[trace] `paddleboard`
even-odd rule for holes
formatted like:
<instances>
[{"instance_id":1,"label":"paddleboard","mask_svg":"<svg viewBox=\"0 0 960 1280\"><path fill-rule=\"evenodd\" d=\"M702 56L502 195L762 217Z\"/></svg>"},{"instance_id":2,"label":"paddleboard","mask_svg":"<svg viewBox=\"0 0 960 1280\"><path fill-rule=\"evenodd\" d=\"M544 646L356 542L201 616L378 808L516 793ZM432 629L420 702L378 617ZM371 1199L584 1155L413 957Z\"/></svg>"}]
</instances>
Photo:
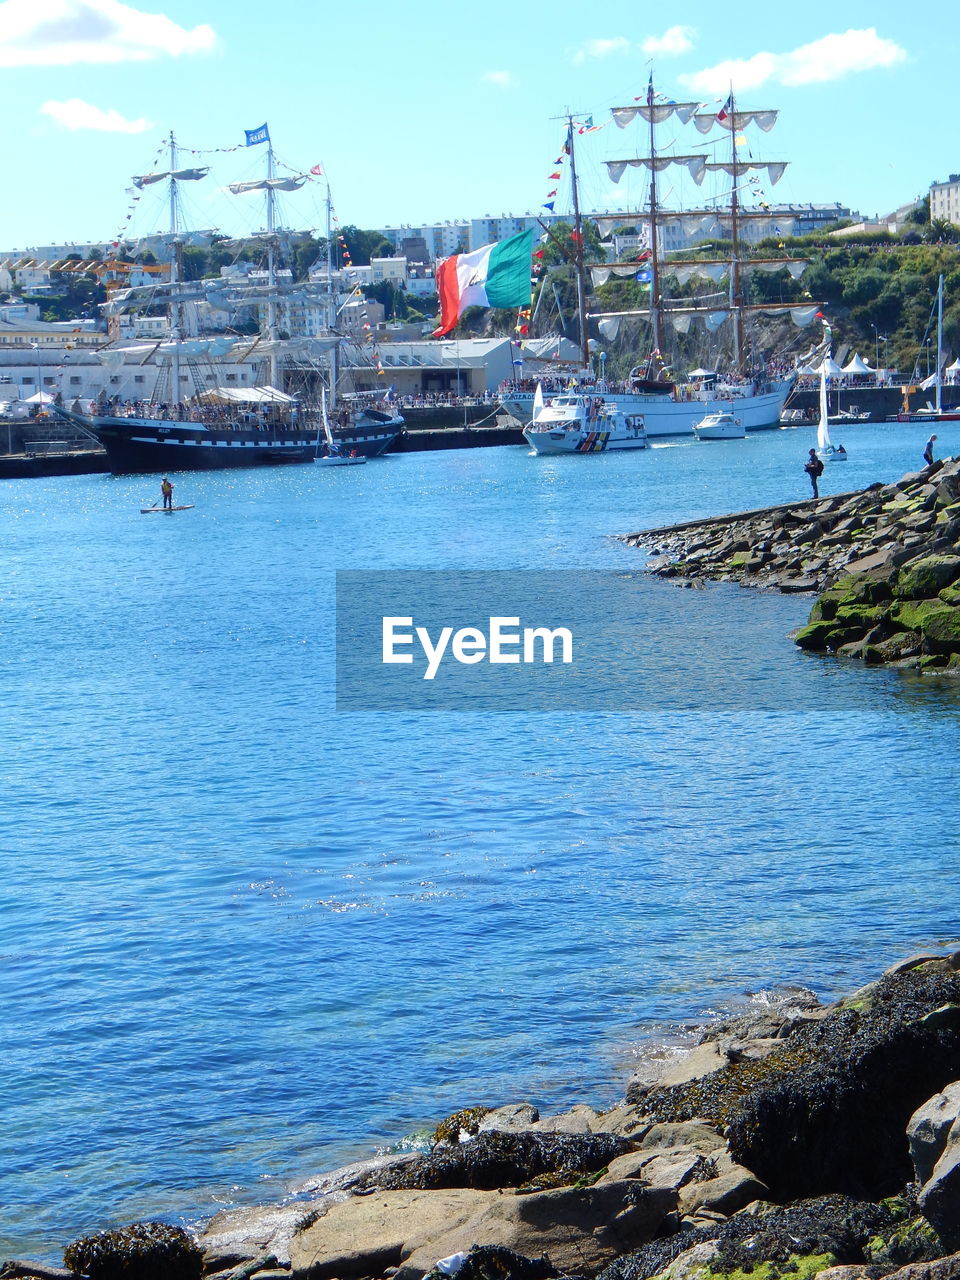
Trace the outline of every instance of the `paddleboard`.
<instances>
[{"instance_id":1,"label":"paddleboard","mask_svg":"<svg viewBox=\"0 0 960 1280\"><path fill-rule=\"evenodd\" d=\"M163 508L158 506L145 508L141 508L141 514L158 513L169 513L194 509L193 504L176 506L170 508Z\"/></svg>"}]
</instances>

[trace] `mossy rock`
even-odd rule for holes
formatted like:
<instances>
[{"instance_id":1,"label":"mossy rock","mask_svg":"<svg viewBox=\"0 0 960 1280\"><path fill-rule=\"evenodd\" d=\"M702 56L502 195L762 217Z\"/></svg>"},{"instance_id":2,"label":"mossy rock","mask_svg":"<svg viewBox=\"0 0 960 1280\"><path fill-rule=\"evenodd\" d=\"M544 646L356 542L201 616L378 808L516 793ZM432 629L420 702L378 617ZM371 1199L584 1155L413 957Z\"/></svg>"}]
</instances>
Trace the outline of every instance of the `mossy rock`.
<instances>
[{"instance_id":1,"label":"mossy rock","mask_svg":"<svg viewBox=\"0 0 960 1280\"><path fill-rule=\"evenodd\" d=\"M893 594L889 579L893 574L893 570L886 574L870 571L862 573L845 575L822 594L811 610L810 621L831 620L841 610L857 605L878 605L890 600Z\"/></svg>"},{"instance_id":2,"label":"mossy rock","mask_svg":"<svg viewBox=\"0 0 960 1280\"><path fill-rule=\"evenodd\" d=\"M960 577L960 557L951 555L933 555L917 560L902 567L898 576L895 591L897 597L903 599L926 599L937 595L940 590L950 585Z\"/></svg>"},{"instance_id":3,"label":"mossy rock","mask_svg":"<svg viewBox=\"0 0 960 1280\"><path fill-rule=\"evenodd\" d=\"M935 1230L924 1217L917 1215L894 1225L890 1230L872 1238L863 1249L868 1263L890 1265L900 1267L920 1262L931 1261L942 1256L946 1251L946 1247Z\"/></svg>"},{"instance_id":4,"label":"mossy rock","mask_svg":"<svg viewBox=\"0 0 960 1280\"><path fill-rule=\"evenodd\" d=\"M955 607L960 607L960 586L952 586L942 589L938 594L938 598L946 604Z\"/></svg>"},{"instance_id":5,"label":"mossy rock","mask_svg":"<svg viewBox=\"0 0 960 1280\"><path fill-rule=\"evenodd\" d=\"M886 1236L896 1226L892 1214L882 1206L837 1195L801 1200L786 1206L760 1202L722 1221L651 1241L614 1260L596 1280L647 1280L668 1275L672 1263L695 1246L709 1242L714 1245L711 1256L691 1274L707 1280L722 1276L728 1280L809 1278L830 1265L862 1264L865 1260L864 1247L872 1239Z\"/></svg>"},{"instance_id":6,"label":"mossy rock","mask_svg":"<svg viewBox=\"0 0 960 1280\"><path fill-rule=\"evenodd\" d=\"M199 1280L203 1270L203 1252L192 1238L182 1228L159 1222L142 1222L77 1240L64 1249L64 1263L68 1269L91 1280Z\"/></svg>"},{"instance_id":7,"label":"mossy rock","mask_svg":"<svg viewBox=\"0 0 960 1280\"><path fill-rule=\"evenodd\" d=\"M927 615L941 610L947 606L938 598L919 600L899 600L894 602L890 610L891 620L902 628L913 631L921 631Z\"/></svg>"},{"instance_id":8,"label":"mossy rock","mask_svg":"<svg viewBox=\"0 0 960 1280\"><path fill-rule=\"evenodd\" d=\"M846 605L837 610L834 620L835 625L860 626L865 632L890 617L890 611L885 607L878 605L857 604Z\"/></svg>"},{"instance_id":9,"label":"mossy rock","mask_svg":"<svg viewBox=\"0 0 960 1280\"><path fill-rule=\"evenodd\" d=\"M960 651L960 609L944 606L939 609L933 609L927 613L921 624L921 632L929 648L938 653L952 653Z\"/></svg>"},{"instance_id":10,"label":"mossy rock","mask_svg":"<svg viewBox=\"0 0 960 1280\"><path fill-rule=\"evenodd\" d=\"M447 1143L459 1143L462 1132L474 1137L478 1133L481 1120L489 1113L490 1107L476 1106L459 1110L440 1122L436 1127L432 1136L434 1144Z\"/></svg>"},{"instance_id":11,"label":"mossy rock","mask_svg":"<svg viewBox=\"0 0 960 1280\"><path fill-rule=\"evenodd\" d=\"M765 1261L754 1264L744 1264L747 1269L739 1268L725 1271L716 1269L716 1263L707 1268L708 1276L724 1280L779 1280L783 1277L793 1280L809 1280L820 1272L836 1265L838 1260L834 1254L826 1253L804 1255L791 1253L784 1261Z\"/></svg>"},{"instance_id":12,"label":"mossy rock","mask_svg":"<svg viewBox=\"0 0 960 1280\"><path fill-rule=\"evenodd\" d=\"M836 630L834 622L830 620L813 622L799 629L794 635L794 640L798 647L806 650L825 651L830 647L830 642Z\"/></svg>"}]
</instances>

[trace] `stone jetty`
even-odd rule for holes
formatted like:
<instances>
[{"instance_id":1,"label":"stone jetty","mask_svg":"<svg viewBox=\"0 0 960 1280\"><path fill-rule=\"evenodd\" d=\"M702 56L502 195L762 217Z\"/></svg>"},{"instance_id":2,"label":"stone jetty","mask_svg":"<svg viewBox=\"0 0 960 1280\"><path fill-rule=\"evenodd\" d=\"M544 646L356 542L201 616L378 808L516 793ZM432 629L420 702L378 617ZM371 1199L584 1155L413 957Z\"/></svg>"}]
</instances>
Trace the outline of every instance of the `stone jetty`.
<instances>
[{"instance_id":1,"label":"stone jetty","mask_svg":"<svg viewBox=\"0 0 960 1280\"><path fill-rule=\"evenodd\" d=\"M197 1236L161 1223L142 1223L78 1240L65 1249L65 1269L12 1260L0 1268L4 1280L34 1276L42 1280L201 1280L424 1280L543 1280L563 1276L600 1280L856 1280L956 1280L960 1275L960 952L911 956L845 999L823 1006L810 991L795 990L703 1030L698 1046L682 1057L663 1057L631 1082L621 1103L603 1112L583 1102L558 1115L544 1116L530 1103L468 1108L438 1124L429 1150L364 1161L305 1183L282 1205L223 1211Z\"/></svg>"},{"instance_id":2,"label":"stone jetty","mask_svg":"<svg viewBox=\"0 0 960 1280\"><path fill-rule=\"evenodd\" d=\"M859 659L869 664L894 664L923 670L960 673L960 458L933 464L890 485L874 484L863 490L623 535L626 542L650 551L649 571L657 576L681 579L684 585L697 585L708 579L785 592L819 594L808 623L793 636L802 648Z\"/></svg>"}]
</instances>

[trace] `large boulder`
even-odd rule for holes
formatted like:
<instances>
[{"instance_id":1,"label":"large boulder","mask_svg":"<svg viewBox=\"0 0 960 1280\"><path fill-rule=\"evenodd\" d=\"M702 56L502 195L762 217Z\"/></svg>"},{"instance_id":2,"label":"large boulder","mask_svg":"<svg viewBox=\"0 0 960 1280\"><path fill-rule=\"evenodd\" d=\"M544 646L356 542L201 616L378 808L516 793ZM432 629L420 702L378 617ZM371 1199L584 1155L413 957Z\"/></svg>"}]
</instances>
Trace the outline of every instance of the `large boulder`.
<instances>
[{"instance_id":1,"label":"large boulder","mask_svg":"<svg viewBox=\"0 0 960 1280\"><path fill-rule=\"evenodd\" d=\"M923 1213L949 1249L960 1249L960 1082L953 1082L917 1110L910 1120L907 1132L917 1180L923 1182L917 1201Z\"/></svg>"},{"instance_id":2,"label":"large boulder","mask_svg":"<svg viewBox=\"0 0 960 1280\"><path fill-rule=\"evenodd\" d=\"M946 1148L951 1129L960 1118L960 1080L949 1084L940 1092L928 1100L911 1116L907 1129L908 1143L916 1181L921 1184L927 1182Z\"/></svg>"},{"instance_id":3,"label":"large boulder","mask_svg":"<svg viewBox=\"0 0 960 1280\"><path fill-rule=\"evenodd\" d=\"M431 1241L445 1236L452 1228L478 1217L499 1195L494 1191L478 1191L461 1188L429 1191L391 1191L351 1198L333 1205L313 1220L307 1220L293 1237L289 1252L293 1276L311 1280L353 1280L358 1277L382 1275L387 1267L396 1267ZM458 1250L436 1252L430 1264ZM459 1247L468 1248L472 1239Z\"/></svg>"},{"instance_id":4,"label":"large boulder","mask_svg":"<svg viewBox=\"0 0 960 1280\"><path fill-rule=\"evenodd\" d=\"M935 596L942 589L950 585L960 577L960 557L953 555L936 555L924 557L906 564L901 568L896 582L895 593L898 598L923 599Z\"/></svg>"},{"instance_id":5,"label":"large boulder","mask_svg":"<svg viewBox=\"0 0 960 1280\"><path fill-rule=\"evenodd\" d=\"M676 1206L676 1193L669 1189L645 1187L634 1181L621 1181L603 1186L568 1188L523 1195L466 1189L384 1192L353 1198L335 1205L295 1235L290 1253L294 1280L350 1280L383 1274L385 1268L400 1268L398 1280L418 1280L441 1259L469 1250L473 1245L499 1245L531 1258L546 1254L556 1268L569 1274L594 1274L614 1258L654 1238Z\"/></svg>"},{"instance_id":6,"label":"large boulder","mask_svg":"<svg viewBox=\"0 0 960 1280\"><path fill-rule=\"evenodd\" d=\"M594 1276L613 1259L656 1237L677 1205L676 1192L667 1188L642 1186L633 1180L588 1187L570 1187L526 1195L499 1195L479 1215L425 1244L405 1258L395 1280L418 1280L441 1259L479 1244L498 1244L529 1257L545 1255L562 1274Z\"/></svg>"}]
</instances>

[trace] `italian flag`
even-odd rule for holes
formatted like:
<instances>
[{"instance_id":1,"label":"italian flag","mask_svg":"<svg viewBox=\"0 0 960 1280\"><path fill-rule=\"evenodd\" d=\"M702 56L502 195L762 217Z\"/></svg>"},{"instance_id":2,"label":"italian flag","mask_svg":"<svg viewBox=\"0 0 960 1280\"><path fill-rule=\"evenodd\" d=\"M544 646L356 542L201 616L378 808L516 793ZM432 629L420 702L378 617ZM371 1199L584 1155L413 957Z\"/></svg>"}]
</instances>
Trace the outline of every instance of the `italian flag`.
<instances>
[{"instance_id":1,"label":"italian flag","mask_svg":"<svg viewBox=\"0 0 960 1280\"><path fill-rule=\"evenodd\" d=\"M464 311L471 306L499 308L528 306L531 298L531 263L533 230L529 229L499 243L484 246L468 254L458 254L443 260L437 272L437 282L441 308L441 321L433 336L442 337L454 329Z\"/></svg>"}]
</instances>

